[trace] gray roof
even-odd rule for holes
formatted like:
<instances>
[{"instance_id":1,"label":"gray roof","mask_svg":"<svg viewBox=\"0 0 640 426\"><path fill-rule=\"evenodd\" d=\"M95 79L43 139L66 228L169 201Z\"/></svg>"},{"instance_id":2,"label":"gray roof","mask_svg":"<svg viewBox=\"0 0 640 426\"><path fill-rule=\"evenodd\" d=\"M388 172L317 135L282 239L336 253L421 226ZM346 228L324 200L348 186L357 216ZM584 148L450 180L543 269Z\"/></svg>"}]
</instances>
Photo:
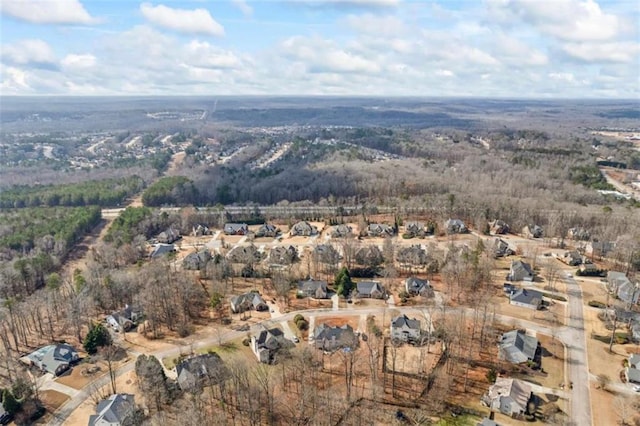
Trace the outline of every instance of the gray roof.
<instances>
[{"instance_id":1,"label":"gray roof","mask_svg":"<svg viewBox=\"0 0 640 426\"><path fill-rule=\"evenodd\" d=\"M319 288L326 293L328 291L327 286L328 285L326 281L308 279L310 280L299 281L298 286L299 290L305 293L313 292L315 293Z\"/></svg>"},{"instance_id":2,"label":"gray roof","mask_svg":"<svg viewBox=\"0 0 640 426\"><path fill-rule=\"evenodd\" d=\"M215 353L207 353L201 355L195 356L185 359L176 365L177 380L181 388L188 388L196 384L198 380L206 379L210 379L214 381L222 381L226 376L227 370L219 355Z\"/></svg>"},{"instance_id":3,"label":"gray roof","mask_svg":"<svg viewBox=\"0 0 640 426\"><path fill-rule=\"evenodd\" d=\"M640 369L633 368L629 367L626 367L625 371L627 375L628 381L636 383L640 383Z\"/></svg>"},{"instance_id":4,"label":"gray roof","mask_svg":"<svg viewBox=\"0 0 640 426\"><path fill-rule=\"evenodd\" d=\"M256 339L257 347L260 348L265 348L271 350L275 350L280 348L284 346L284 342L285 338L284 333L279 328L274 328L261 331Z\"/></svg>"},{"instance_id":5,"label":"gray roof","mask_svg":"<svg viewBox=\"0 0 640 426\"><path fill-rule=\"evenodd\" d=\"M543 294L537 290L525 289L519 289L512 294L510 300L525 304L536 305L537 307L541 303L543 298Z\"/></svg>"},{"instance_id":6,"label":"gray roof","mask_svg":"<svg viewBox=\"0 0 640 426\"><path fill-rule=\"evenodd\" d=\"M519 260L514 260L511 265L511 269L514 275L518 277L519 276L533 276L533 271L530 265L527 263L523 261Z\"/></svg>"},{"instance_id":7,"label":"gray roof","mask_svg":"<svg viewBox=\"0 0 640 426\"><path fill-rule=\"evenodd\" d=\"M315 329L313 334L316 347L326 350L333 350L341 348L356 348L357 340L352 328L348 324L341 327L334 327L324 324L320 324Z\"/></svg>"},{"instance_id":8,"label":"gray roof","mask_svg":"<svg viewBox=\"0 0 640 426\"><path fill-rule=\"evenodd\" d=\"M266 303L259 293L255 292L250 292L239 295L231 297L230 301L232 305L237 308L240 307L245 307L245 309L255 309L259 307L266 307Z\"/></svg>"},{"instance_id":9,"label":"gray roof","mask_svg":"<svg viewBox=\"0 0 640 426\"><path fill-rule=\"evenodd\" d=\"M630 366L631 366L637 369L640 369L640 354L631 354L629 357L629 361L628 359Z\"/></svg>"},{"instance_id":10,"label":"gray roof","mask_svg":"<svg viewBox=\"0 0 640 426\"><path fill-rule=\"evenodd\" d=\"M378 235L383 234L387 234L392 235L394 232L393 228L389 225L385 224L375 223L373 224L369 224L367 230L370 234L374 234Z\"/></svg>"},{"instance_id":11,"label":"gray roof","mask_svg":"<svg viewBox=\"0 0 640 426\"><path fill-rule=\"evenodd\" d=\"M524 332L517 330L513 330L503 334L499 344L500 353L501 357L512 363L522 363L534 359L538 345L538 340L534 337L526 335Z\"/></svg>"},{"instance_id":12,"label":"gray roof","mask_svg":"<svg viewBox=\"0 0 640 426\"><path fill-rule=\"evenodd\" d=\"M246 232L248 229L248 225L245 223L226 223L224 226L224 232L227 233L236 233L240 231L242 231Z\"/></svg>"},{"instance_id":13,"label":"gray roof","mask_svg":"<svg viewBox=\"0 0 640 426\"><path fill-rule=\"evenodd\" d=\"M358 293L362 295L363 294L367 294L369 295L377 291L384 294L384 290L379 282L371 281L360 281L362 282L357 282L356 287Z\"/></svg>"},{"instance_id":14,"label":"gray roof","mask_svg":"<svg viewBox=\"0 0 640 426\"><path fill-rule=\"evenodd\" d=\"M55 375L56 374L60 373L59 368L67 366L78 360L78 353L72 346L65 344L58 344L45 346L37 350L26 356L33 364L42 369Z\"/></svg>"},{"instance_id":15,"label":"gray roof","mask_svg":"<svg viewBox=\"0 0 640 426\"><path fill-rule=\"evenodd\" d=\"M405 327L411 329L420 330L420 321L415 319L410 319L404 314L396 317L391 320L392 324L394 328L403 328Z\"/></svg>"},{"instance_id":16,"label":"gray roof","mask_svg":"<svg viewBox=\"0 0 640 426\"><path fill-rule=\"evenodd\" d=\"M531 387L525 382L517 379L498 377L494 385L491 386L488 392L488 400L493 401L502 397L510 397L524 412L531 395Z\"/></svg>"},{"instance_id":17,"label":"gray roof","mask_svg":"<svg viewBox=\"0 0 640 426\"><path fill-rule=\"evenodd\" d=\"M428 280L423 280L419 278L415 277L410 277L405 280L405 286L407 291L414 293L424 293L429 295L433 295L433 290Z\"/></svg>"},{"instance_id":18,"label":"gray roof","mask_svg":"<svg viewBox=\"0 0 640 426\"><path fill-rule=\"evenodd\" d=\"M114 394L108 398L99 402L96 408L97 414L90 416L88 426L93 426L98 424L102 425L106 424L113 425L121 425L130 413L135 410L134 395L128 394Z\"/></svg>"},{"instance_id":19,"label":"gray roof","mask_svg":"<svg viewBox=\"0 0 640 426\"><path fill-rule=\"evenodd\" d=\"M501 426L493 420L490 419L485 417L486 418L483 418L481 422L477 423L477 426Z\"/></svg>"},{"instance_id":20,"label":"gray roof","mask_svg":"<svg viewBox=\"0 0 640 426\"><path fill-rule=\"evenodd\" d=\"M169 244L159 243L154 246L154 248L149 256L153 258L157 257L162 256L175 251L175 247L174 244Z\"/></svg>"}]
</instances>

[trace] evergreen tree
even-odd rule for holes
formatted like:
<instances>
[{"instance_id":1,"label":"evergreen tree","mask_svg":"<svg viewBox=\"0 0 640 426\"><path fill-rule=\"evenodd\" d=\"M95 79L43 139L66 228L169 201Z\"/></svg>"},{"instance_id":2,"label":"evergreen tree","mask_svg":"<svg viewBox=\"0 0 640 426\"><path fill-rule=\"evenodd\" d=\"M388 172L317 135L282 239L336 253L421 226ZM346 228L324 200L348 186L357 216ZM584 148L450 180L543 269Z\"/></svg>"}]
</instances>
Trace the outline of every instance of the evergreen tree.
<instances>
[{"instance_id":1,"label":"evergreen tree","mask_svg":"<svg viewBox=\"0 0 640 426\"><path fill-rule=\"evenodd\" d=\"M5 389L2 395L2 405L4 409L8 414L13 415L19 411L21 404L14 396L9 389Z\"/></svg>"},{"instance_id":2,"label":"evergreen tree","mask_svg":"<svg viewBox=\"0 0 640 426\"><path fill-rule=\"evenodd\" d=\"M335 286L337 294L341 295L346 297L351 291L353 287L353 283L351 279L349 271L346 267L342 267L336 276L335 281Z\"/></svg>"},{"instance_id":3,"label":"evergreen tree","mask_svg":"<svg viewBox=\"0 0 640 426\"><path fill-rule=\"evenodd\" d=\"M84 340L83 345L86 352L91 355L97 353L99 347L105 346L111 344L111 338L108 331L101 323L96 323L98 324L93 324Z\"/></svg>"}]
</instances>

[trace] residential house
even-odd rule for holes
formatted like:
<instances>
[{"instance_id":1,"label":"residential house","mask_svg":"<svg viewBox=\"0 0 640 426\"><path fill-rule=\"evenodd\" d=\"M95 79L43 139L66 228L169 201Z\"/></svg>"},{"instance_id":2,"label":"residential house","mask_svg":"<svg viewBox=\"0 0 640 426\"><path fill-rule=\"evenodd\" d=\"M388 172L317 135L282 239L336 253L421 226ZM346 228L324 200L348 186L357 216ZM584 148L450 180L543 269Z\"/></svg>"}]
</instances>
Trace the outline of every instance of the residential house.
<instances>
[{"instance_id":1,"label":"residential house","mask_svg":"<svg viewBox=\"0 0 640 426\"><path fill-rule=\"evenodd\" d=\"M537 290L525 289L518 289L510 295L510 304L512 305L519 306L530 309L537 310L541 308L543 301L543 294Z\"/></svg>"},{"instance_id":2,"label":"residential house","mask_svg":"<svg viewBox=\"0 0 640 426\"><path fill-rule=\"evenodd\" d=\"M582 227L573 227L575 228L570 228L568 231L567 236L573 240L580 241L588 241L591 237L590 232L586 229Z\"/></svg>"},{"instance_id":3,"label":"residential house","mask_svg":"<svg viewBox=\"0 0 640 426\"><path fill-rule=\"evenodd\" d=\"M240 263L244 264L255 263L260 262L263 258L264 254L260 252L258 248L252 244L247 246L237 246L230 250L226 255L227 259L233 263Z\"/></svg>"},{"instance_id":4,"label":"residential house","mask_svg":"<svg viewBox=\"0 0 640 426\"><path fill-rule=\"evenodd\" d=\"M330 244L320 244L315 246L312 253L315 259L316 259L320 262L328 264L336 264L341 260L341 256L337 250Z\"/></svg>"},{"instance_id":5,"label":"residential house","mask_svg":"<svg viewBox=\"0 0 640 426\"><path fill-rule=\"evenodd\" d=\"M379 282L371 281L362 281L356 283L356 297L361 298L369 298L382 299L385 295L385 290Z\"/></svg>"},{"instance_id":6,"label":"residential house","mask_svg":"<svg viewBox=\"0 0 640 426\"><path fill-rule=\"evenodd\" d=\"M341 327L335 326L331 326L324 324L320 324L315 329L313 334L315 347L328 352L332 352L339 349L347 350L351 350L355 349L358 343L358 339L353 330L348 324Z\"/></svg>"},{"instance_id":7,"label":"residential house","mask_svg":"<svg viewBox=\"0 0 640 426\"><path fill-rule=\"evenodd\" d=\"M490 231L492 235L508 234L510 230L510 229L509 225L505 222L501 220L498 219L490 223Z\"/></svg>"},{"instance_id":8,"label":"residential house","mask_svg":"<svg viewBox=\"0 0 640 426\"><path fill-rule=\"evenodd\" d=\"M275 265L290 265L299 260L298 253L297 249L294 246L290 245L287 247L283 246L279 246L274 248L270 250L268 258L268 263Z\"/></svg>"},{"instance_id":9,"label":"residential house","mask_svg":"<svg viewBox=\"0 0 640 426\"><path fill-rule=\"evenodd\" d=\"M179 232L172 227L170 227L170 228L162 232L158 235L156 239L157 239L158 243L166 244L170 244L173 243L181 238L181 236Z\"/></svg>"},{"instance_id":10,"label":"residential house","mask_svg":"<svg viewBox=\"0 0 640 426\"><path fill-rule=\"evenodd\" d=\"M445 223L445 229L448 234L454 234L465 233L470 232L462 220L458 219L448 219Z\"/></svg>"},{"instance_id":11,"label":"residential house","mask_svg":"<svg viewBox=\"0 0 640 426\"><path fill-rule=\"evenodd\" d=\"M512 330L502 335L498 344L499 350L499 357L511 363L517 364L524 363L528 361L535 361L539 353L539 342L535 337L527 335L524 331L518 330Z\"/></svg>"},{"instance_id":12,"label":"residential house","mask_svg":"<svg viewBox=\"0 0 640 426\"><path fill-rule=\"evenodd\" d=\"M246 235L249 231L248 225L245 223L226 223L224 226L223 231L225 235Z\"/></svg>"},{"instance_id":13,"label":"residential house","mask_svg":"<svg viewBox=\"0 0 640 426\"><path fill-rule=\"evenodd\" d=\"M412 237L424 237L427 233L424 223L415 221L411 221L406 223L405 228L405 235Z\"/></svg>"},{"instance_id":14,"label":"residential house","mask_svg":"<svg viewBox=\"0 0 640 426\"><path fill-rule=\"evenodd\" d=\"M72 365L79 361L78 352L71 346L67 344L56 344L45 346L27 355L22 360L27 363L36 367L43 371L57 376L63 373L72 367Z\"/></svg>"},{"instance_id":15,"label":"residential house","mask_svg":"<svg viewBox=\"0 0 640 426\"><path fill-rule=\"evenodd\" d=\"M420 279L416 277L410 277L405 280L405 290L408 294L413 295L420 295L426 297L434 297L434 291L429 281Z\"/></svg>"},{"instance_id":16,"label":"residential house","mask_svg":"<svg viewBox=\"0 0 640 426\"><path fill-rule=\"evenodd\" d=\"M302 221L293 225L290 230L290 236L309 236L316 235L318 232L317 228L306 221Z\"/></svg>"},{"instance_id":17,"label":"residential house","mask_svg":"<svg viewBox=\"0 0 640 426\"><path fill-rule=\"evenodd\" d=\"M375 245L366 245L359 248L356 252L354 258L357 264L369 267L374 267L380 265L384 262L384 258L380 249Z\"/></svg>"},{"instance_id":18,"label":"residential house","mask_svg":"<svg viewBox=\"0 0 640 426\"><path fill-rule=\"evenodd\" d=\"M640 354L630 354L628 360L628 365L625 369L624 372L627 382L640 384Z\"/></svg>"},{"instance_id":19,"label":"residential house","mask_svg":"<svg viewBox=\"0 0 640 426\"><path fill-rule=\"evenodd\" d=\"M115 394L99 402L96 407L96 414L89 416L88 426L120 426L132 424L133 418L137 410L134 400L134 395L128 394Z\"/></svg>"},{"instance_id":20,"label":"residential house","mask_svg":"<svg viewBox=\"0 0 640 426\"><path fill-rule=\"evenodd\" d=\"M339 224L341 225L332 226L330 229L330 236L333 238L342 238L350 236L353 234L351 226L343 224Z\"/></svg>"},{"instance_id":21,"label":"residential house","mask_svg":"<svg viewBox=\"0 0 640 426\"><path fill-rule=\"evenodd\" d=\"M574 250L570 251L566 251L560 258L561 261L570 266L578 266L582 264L583 260L582 255L577 251Z\"/></svg>"},{"instance_id":22,"label":"residential house","mask_svg":"<svg viewBox=\"0 0 640 426\"><path fill-rule=\"evenodd\" d=\"M376 223L372 224L369 224L366 231L368 236L373 237L389 237L395 235L394 229L392 226L385 224Z\"/></svg>"},{"instance_id":23,"label":"residential house","mask_svg":"<svg viewBox=\"0 0 640 426\"><path fill-rule=\"evenodd\" d=\"M286 339L281 329L276 328L262 330L258 335L252 336L250 345L259 362L271 364L276 361L278 352L293 346L292 342Z\"/></svg>"},{"instance_id":24,"label":"residential house","mask_svg":"<svg viewBox=\"0 0 640 426\"><path fill-rule=\"evenodd\" d=\"M594 241L586 244L585 253L589 255L593 258L600 258L605 257L611 252L615 249L615 242L605 241Z\"/></svg>"},{"instance_id":25,"label":"residential house","mask_svg":"<svg viewBox=\"0 0 640 426\"><path fill-rule=\"evenodd\" d=\"M420 244L418 244L399 248L396 252L396 260L401 264L406 265L419 266L426 265L429 259L427 253Z\"/></svg>"},{"instance_id":26,"label":"residential house","mask_svg":"<svg viewBox=\"0 0 640 426\"><path fill-rule=\"evenodd\" d=\"M328 298L328 290L326 281L322 281L309 279L310 280L300 281L298 284L298 294L302 296L315 298L318 299L324 299Z\"/></svg>"},{"instance_id":27,"label":"residential house","mask_svg":"<svg viewBox=\"0 0 640 426\"><path fill-rule=\"evenodd\" d=\"M201 270L205 268L207 263L212 259L210 252L206 249L197 252L191 253L186 256L183 260L182 265L185 270Z\"/></svg>"},{"instance_id":28,"label":"residential house","mask_svg":"<svg viewBox=\"0 0 640 426\"><path fill-rule=\"evenodd\" d=\"M170 244L158 243L159 244L155 244L150 254L150 258L158 258L167 255L176 251L174 244Z\"/></svg>"},{"instance_id":29,"label":"residential house","mask_svg":"<svg viewBox=\"0 0 640 426\"><path fill-rule=\"evenodd\" d=\"M114 312L106 317L106 321L115 331L120 332L125 332L129 331L134 328L142 317L142 311L129 305L125 305L125 308L120 311Z\"/></svg>"},{"instance_id":30,"label":"residential house","mask_svg":"<svg viewBox=\"0 0 640 426\"><path fill-rule=\"evenodd\" d=\"M411 319L403 314L391 319L390 332L391 339L404 342L417 342L420 340L421 330L420 321L416 319Z\"/></svg>"},{"instance_id":31,"label":"residential house","mask_svg":"<svg viewBox=\"0 0 640 426\"><path fill-rule=\"evenodd\" d=\"M522 234L527 238L542 238L544 233L543 228L538 225L528 225L523 228Z\"/></svg>"},{"instance_id":32,"label":"residential house","mask_svg":"<svg viewBox=\"0 0 640 426\"><path fill-rule=\"evenodd\" d=\"M526 262L519 260L515 260L517 261L512 261L508 278L511 281L523 281L532 282L534 278L534 272L530 265Z\"/></svg>"},{"instance_id":33,"label":"residential house","mask_svg":"<svg viewBox=\"0 0 640 426\"><path fill-rule=\"evenodd\" d=\"M266 237L275 237L279 234L279 229L274 225L268 224L264 224L256 231L255 236L259 238Z\"/></svg>"},{"instance_id":34,"label":"residential house","mask_svg":"<svg viewBox=\"0 0 640 426\"><path fill-rule=\"evenodd\" d=\"M192 227L192 236L197 237L205 235L209 235L211 232L209 227L205 225L199 224L197 225Z\"/></svg>"},{"instance_id":35,"label":"residential house","mask_svg":"<svg viewBox=\"0 0 640 426\"><path fill-rule=\"evenodd\" d=\"M637 304L640 298L640 284L636 283L632 283L624 273L616 271L609 271L607 275L608 287L609 291L615 295L619 299L626 303L628 305L633 305Z\"/></svg>"},{"instance_id":36,"label":"residential house","mask_svg":"<svg viewBox=\"0 0 640 426\"><path fill-rule=\"evenodd\" d=\"M255 292L251 292L231 297L230 302L231 309L233 313L239 313L244 312L250 310L262 311L266 311L269 309L268 306L259 293Z\"/></svg>"},{"instance_id":37,"label":"residential house","mask_svg":"<svg viewBox=\"0 0 640 426\"><path fill-rule=\"evenodd\" d=\"M529 402L532 398L532 393L531 388L526 382L516 379L498 377L495 383L491 386L486 394L482 398L482 402L491 409L499 411L503 414L513 417L520 416L527 412Z\"/></svg>"},{"instance_id":38,"label":"residential house","mask_svg":"<svg viewBox=\"0 0 640 426\"><path fill-rule=\"evenodd\" d=\"M494 242L494 257L502 257L514 255L516 251L509 243L502 239L496 238Z\"/></svg>"},{"instance_id":39,"label":"residential house","mask_svg":"<svg viewBox=\"0 0 640 426\"><path fill-rule=\"evenodd\" d=\"M225 381L228 376L228 370L225 366L219 355L215 353L208 353L190 357L183 360L176 365L177 383L183 391L189 391L219 383Z\"/></svg>"}]
</instances>

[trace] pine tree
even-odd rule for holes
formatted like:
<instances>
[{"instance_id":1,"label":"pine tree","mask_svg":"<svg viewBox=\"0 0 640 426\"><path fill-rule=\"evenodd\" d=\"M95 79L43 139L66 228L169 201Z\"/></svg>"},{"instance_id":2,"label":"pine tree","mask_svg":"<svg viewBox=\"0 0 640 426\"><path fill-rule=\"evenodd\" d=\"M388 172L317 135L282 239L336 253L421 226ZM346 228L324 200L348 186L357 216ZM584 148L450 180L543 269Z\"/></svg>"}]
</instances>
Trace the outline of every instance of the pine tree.
<instances>
[{"instance_id":1,"label":"pine tree","mask_svg":"<svg viewBox=\"0 0 640 426\"><path fill-rule=\"evenodd\" d=\"M342 295L346 297L351 291L353 287L353 283L350 276L349 270L344 266L338 273L335 279L335 285L337 294Z\"/></svg>"},{"instance_id":2,"label":"pine tree","mask_svg":"<svg viewBox=\"0 0 640 426\"><path fill-rule=\"evenodd\" d=\"M9 389L5 389L2 395L2 405L4 409L8 414L13 415L19 411L21 404L14 396Z\"/></svg>"},{"instance_id":3,"label":"pine tree","mask_svg":"<svg viewBox=\"0 0 640 426\"><path fill-rule=\"evenodd\" d=\"M101 323L96 323L98 324L93 324L84 340L83 345L86 352L91 355L97 353L99 347L106 346L111 343L111 338L108 331Z\"/></svg>"}]
</instances>

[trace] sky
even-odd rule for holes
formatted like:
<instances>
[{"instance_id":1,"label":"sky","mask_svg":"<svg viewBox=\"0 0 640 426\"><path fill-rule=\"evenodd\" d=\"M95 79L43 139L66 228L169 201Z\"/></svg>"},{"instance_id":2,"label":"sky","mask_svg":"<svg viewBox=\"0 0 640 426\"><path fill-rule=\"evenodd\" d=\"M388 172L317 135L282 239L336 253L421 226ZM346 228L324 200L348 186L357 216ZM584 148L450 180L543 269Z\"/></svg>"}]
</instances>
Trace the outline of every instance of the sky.
<instances>
[{"instance_id":1,"label":"sky","mask_svg":"<svg viewBox=\"0 0 640 426\"><path fill-rule=\"evenodd\" d=\"M201 0L197 1L71 0L0 0L0 95L64 95L85 96L108 95L305 95L546 98L640 98L640 2L633 0L460 0L443 1L395 0Z\"/></svg>"}]
</instances>

